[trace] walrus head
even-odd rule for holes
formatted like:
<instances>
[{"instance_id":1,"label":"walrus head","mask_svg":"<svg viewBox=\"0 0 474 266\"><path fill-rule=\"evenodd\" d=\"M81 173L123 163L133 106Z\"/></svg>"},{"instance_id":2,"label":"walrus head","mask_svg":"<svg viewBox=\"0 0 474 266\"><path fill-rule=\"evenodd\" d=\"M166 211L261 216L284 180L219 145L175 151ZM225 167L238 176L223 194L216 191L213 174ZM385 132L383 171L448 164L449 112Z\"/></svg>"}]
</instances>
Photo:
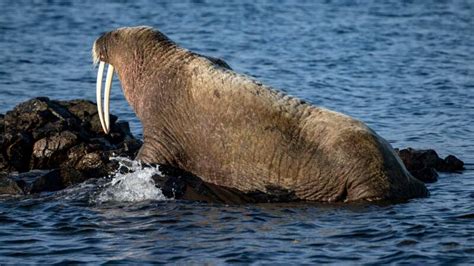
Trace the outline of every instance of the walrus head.
<instances>
[{"instance_id":1,"label":"walrus head","mask_svg":"<svg viewBox=\"0 0 474 266\"><path fill-rule=\"evenodd\" d=\"M98 112L102 128L107 135L110 130L109 106L110 98L110 93L114 71L115 67L124 68L129 72L140 73L146 68L145 64L147 57L153 56L154 52L167 49L176 45L163 34L147 26L141 26L137 27L132 27L120 28L106 33L101 36L94 42L92 50L94 64L99 64L96 86L96 92ZM106 77L104 99L102 108L102 83L104 69L106 64L108 64L108 68ZM133 91L126 91L127 86L123 86L124 93L132 98Z\"/></svg>"}]
</instances>

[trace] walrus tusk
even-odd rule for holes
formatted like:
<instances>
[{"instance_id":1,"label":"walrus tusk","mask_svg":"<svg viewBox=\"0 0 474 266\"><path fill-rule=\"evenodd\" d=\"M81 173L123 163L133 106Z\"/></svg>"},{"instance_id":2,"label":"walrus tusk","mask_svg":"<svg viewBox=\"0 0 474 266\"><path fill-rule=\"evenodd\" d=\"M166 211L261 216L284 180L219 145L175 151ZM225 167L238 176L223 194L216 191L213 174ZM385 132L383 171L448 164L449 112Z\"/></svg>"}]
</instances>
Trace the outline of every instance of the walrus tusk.
<instances>
[{"instance_id":1,"label":"walrus tusk","mask_svg":"<svg viewBox=\"0 0 474 266\"><path fill-rule=\"evenodd\" d=\"M102 84L103 74L105 66L105 62L100 61L97 78L96 89L96 96L98 112L99 117L102 128L105 133L108 134L110 130L110 119L109 110L110 94L114 69L113 65L109 64L106 78L104 98L104 109L102 109Z\"/></svg>"},{"instance_id":2,"label":"walrus tusk","mask_svg":"<svg viewBox=\"0 0 474 266\"><path fill-rule=\"evenodd\" d=\"M106 131L105 132L107 135L110 131L110 116L109 112L110 94L113 76L114 69L113 65L109 64L107 73L105 86L104 101L104 114Z\"/></svg>"},{"instance_id":3,"label":"walrus tusk","mask_svg":"<svg viewBox=\"0 0 474 266\"><path fill-rule=\"evenodd\" d=\"M101 61L99 65L97 77L96 86L96 99L98 111L98 113L102 128L103 128L104 132L106 132L106 130L104 122L102 106L102 97L101 97L103 73L104 72L105 62Z\"/></svg>"}]
</instances>

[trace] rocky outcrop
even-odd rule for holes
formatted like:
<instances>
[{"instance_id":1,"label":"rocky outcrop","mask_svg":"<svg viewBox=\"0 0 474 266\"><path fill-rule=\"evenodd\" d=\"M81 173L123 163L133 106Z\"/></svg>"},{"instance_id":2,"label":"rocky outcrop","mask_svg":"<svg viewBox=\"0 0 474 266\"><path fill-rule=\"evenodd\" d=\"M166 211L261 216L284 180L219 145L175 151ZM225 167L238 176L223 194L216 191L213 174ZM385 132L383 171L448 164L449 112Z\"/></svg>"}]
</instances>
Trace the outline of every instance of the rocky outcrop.
<instances>
[{"instance_id":1,"label":"rocky outcrop","mask_svg":"<svg viewBox=\"0 0 474 266\"><path fill-rule=\"evenodd\" d=\"M396 149L396 151L410 173L415 177L424 182L429 183L436 182L438 177L437 171L442 172L459 172L464 170L464 162L452 155L449 155L443 159L439 157L435 150L430 149L422 150L418 150L411 148L405 149Z\"/></svg>"},{"instance_id":2,"label":"rocky outcrop","mask_svg":"<svg viewBox=\"0 0 474 266\"><path fill-rule=\"evenodd\" d=\"M19 186L22 193L31 193L60 190L68 186L82 182L90 178L105 176L118 167L115 162L108 160L112 155L130 157L134 157L142 143L132 135L127 122L117 122L115 116L111 115L111 134L103 135L95 103L83 100L56 101L43 97L30 100L20 104L4 115L0 115L0 172L13 173L24 173L36 169L49 170L43 173L34 172L30 174L36 176L34 180L30 180L23 174L12 174L3 182L26 183Z\"/></svg>"},{"instance_id":3,"label":"rocky outcrop","mask_svg":"<svg viewBox=\"0 0 474 266\"><path fill-rule=\"evenodd\" d=\"M8 177L6 173L0 173L0 195L16 195L23 194L23 190L22 189L17 182Z\"/></svg>"}]
</instances>

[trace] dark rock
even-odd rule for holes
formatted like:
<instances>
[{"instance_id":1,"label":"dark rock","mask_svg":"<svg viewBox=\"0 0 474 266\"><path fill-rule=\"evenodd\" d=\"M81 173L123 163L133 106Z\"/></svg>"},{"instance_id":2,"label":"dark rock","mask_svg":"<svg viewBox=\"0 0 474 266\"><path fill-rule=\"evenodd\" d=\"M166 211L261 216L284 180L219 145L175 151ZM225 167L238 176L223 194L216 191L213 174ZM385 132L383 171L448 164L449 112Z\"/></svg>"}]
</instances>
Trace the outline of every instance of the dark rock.
<instances>
[{"instance_id":1,"label":"dark rock","mask_svg":"<svg viewBox=\"0 0 474 266\"><path fill-rule=\"evenodd\" d=\"M131 134L129 124L128 122L120 121L115 124L114 127L115 131L113 129L109 136L113 144L118 144L125 140L128 140L133 139L133 135Z\"/></svg>"},{"instance_id":2,"label":"dark rock","mask_svg":"<svg viewBox=\"0 0 474 266\"><path fill-rule=\"evenodd\" d=\"M6 174L4 174L0 173L0 195L22 195L23 193L23 191L15 181L7 177Z\"/></svg>"},{"instance_id":3,"label":"dark rock","mask_svg":"<svg viewBox=\"0 0 474 266\"><path fill-rule=\"evenodd\" d=\"M124 136L124 138L133 138L133 136L130 130L130 127L128 122L122 121L120 121L115 124L118 129L118 132L123 132Z\"/></svg>"},{"instance_id":4,"label":"dark rock","mask_svg":"<svg viewBox=\"0 0 474 266\"><path fill-rule=\"evenodd\" d=\"M47 109L47 103L39 99L32 99L32 100L22 103L18 105L11 111L7 112L4 119L5 127L6 132L11 131L18 131L20 130L27 131L35 127L42 126L46 121L42 118L51 114L46 113Z\"/></svg>"},{"instance_id":5,"label":"dark rock","mask_svg":"<svg viewBox=\"0 0 474 266\"><path fill-rule=\"evenodd\" d=\"M453 155L448 155L444 160L444 165L440 166L438 170L444 172L456 172L460 171L465 170L464 166L464 162L459 159Z\"/></svg>"},{"instance_id":6,"label":"dark rock","mask_svg":"<svg viewBox=\"0 0 474 266\"><path fill-rule=\"evenodd\" d=\"M5 151L4 144L5 139L4 136L4 115L2 114L0 114L0 172L8 169L8 162L6 158L6 155L4 155L4 149Z\"/></svg>"},{"instance_id":7,"label":"dark rock","mask_svg":"<svg viewBox=\"0 0 474 266\"><path fill-rule=\"evenodd\" d=\"M5 158L3 154L0 151L0 171L4 171L8 170L8 162Z\"/></svg>"},{"instance_id":8,"label":"dark rock","mask_svg":"<svg viewBox=\"0 0 474 266\"><path fill-rule=\"evenodd\" d=\"M30 134L23 132L19 132L13 135L11 134L5 134L5 138L3 146L7 148L4 151L4 155L9 165L10 169L22 172L24 171L28 171L29 167L29 161L31 156L32 150L32 145L33 141Z\"/></svg>"},{"instance_id":9,"label":"dark rock","mask_svg":"<svg viewBox=\"0 0 474 266\"><path fill-rule=\"evenodd\" d=\"M40 192L44 188L52 187L53 180L49 180L54 175L56 170L42 170L37 169L26 172L20 173L13 173L8 177L15 181L22 190L24 194L29 194L32 190L35 192ZM44 190L47 191L49 190Z\"/></svg>"},{"instance_id":10,"label":"dark rock","mask_svg":"<svg viewBox=\"0 0 474 266\"><path fill-rule=\"evenodd\" d=\"M75 170L76 169L91 178L95 178L108 175L109 172L113 171L107 164L109 161L108 157L106 157L102 154L98 152L94 152L92 153L87 153L79 160L75 166Z\"/></svg>"},{"instance_id":11,"label":"dark rock","mask_svg":"<svg viewBox=\"0 0 474 266\"><path fill-rule=\"evenodd\" d=\"M97 108L94 102L78 99L77 100L65 101L59 101L60 105L64 106L66 108L74 115L79 119L82 121L89 121L93 116L97 115Z\"/></svg>"},{"instance_id":12,"label":"dark rock","mask_svg":"<svg viewBox=\"0 0 474 266\"><path fill-rule=\"evenodd\" d=\"M59 104L63 106L69 110L75 117L81 121L81 127L89 134L104 136L104 135L98 114L96 104L90 101L78 99L79 100L63 101L59 101ZM111 129L110 135L118 132L114 128L116 120L117 122L117 117L113 115L110 115Z\"/></svg>"},{"instance_id":13,"label":"dark rock","mask_svg":"<svg viewBox=\"0 0 474 266\"><path fill-rule=\"evenodd\" d=\"M20 180L15 180L15 181L19 187L20 187L24 194L26 194L26 190L27 192L29 187L28 186L29 184L24 180L18 179Z\"/></svg>"},{"instance_id":14,"label":"dark rock","mask_svg":"<svg viewBox=\"0 0 474 266\"><path fill-rule=\"evenodd\" d=\"M440 158L436 152L432 149L422 150L418 150L410 148L405 149L400 149L402 150L395 149L399 156L401 158L407 169L413 176L419 179L424 182L436 182L438 177L437 171L444 172L452 172L459 171L464 169L464 163L456 157L452 155L447 156L444 160Z\"/></svg>"},{"instance_id":15,"label":"dark rock","mask_svg":"<svg viewBox=\"0 0 474 266\"><path fill-rule=\"evenodd\" d=\"M411 174L416 178L423 182L428 183L432 183L436 182L438 178L438 174L434 168L428 167L426 167L424 168L410 171Z\"/></svg>"},{"instance_id":16,"label":"dark rock","mask_svg":"<svg viewBox=\"0 0 474 266\"><path fill-rule=\"evenodd\" d=\"M127 139L129 140L124 140L120 145L117 150L112 151L115 156L119 156L135 158L143 143L141 140L137 139Z\"/></svg>"},{"instance_id":17,"label":"dark rock","mask_svg":"<svg viewBox=\"0 0 474 266\"><path fill-rule=\"evenodd\" d=\"M18 105L11 111L7 112L5 116L5 132L18 131L32 132L35 129L42 128L46 123L61 121L74 121L71 113L65 108L59 105L54 101L50 101L49 98L44 97L40 97L25 102Z\"/></svg>"},{"instance_id":18,"label":"dark rock","mask_svg":"<svg viewBox=\"0 0 474 266\"><path fill-rule=\"evenodd\" d=\"M47 122L43 125L31 131L32 136L34 140L37 140L59 134L61 132L70 128L70 124L74 124L75 123L70 121L72 120L58 120L60 121L48 122Z\"/></svg>"},{"instance_id":19,"label":"dark rock","mask_svg":"<svg viewBox=\"0 0 474 266\"><path fill-rule=\"evenodd\" d=\"M70 167L62 167L64 168L50 170L45 172L32 171L29 175L35 175L35 179L30 183L26 185L24 189L25 193L32 193L51 192L61 190L69 186L81 183L85 181L89 178L77 169Z\"/></svg>"},{"instance_id":20,"label":"dark rock","mask_svg":"<svg viewBox=\"0 0 474 266\"><path fill-rule=\"evenodd\" d=\"M45 97L39 97L20 104L5 115L0 115L0 171L17 171L24 174L17 175L15 180L25 191L33 193L45 191L54 191L88 179L108 175L119 165L115 162L110 162L109 157L113 155L117 156L134 157L142 145L141 141L134 138L127 122L117 122L117 117L111 115L111 131L109 135L105 135L102 131L96 105L92 102L83 100L61 101L55 101ZM55 169L57 170L40 173L33 169ZM31 180L26 173L36 178Z\"/></svg>"},{"instance_id":21,"label":"dark rock","mask_svg":"<svg viewBox=\"0 0 474 266\"><path fill-rule=\"evenodd\" d=\"M427 167L434 168L441 163L442 159L439 157L435 151L431 149L425 150L417 150L410 148L398 150L398 154L408 169L421 169Z\"/></svg>"},{"instance_id":22,"label":"dark rock","mask_svg":"<svg viewBox=\"0 0 474 266\"><path fill-rule=\"evenodd\" d=\"M6 156L4 153L5 148L4 147L4 140L3 132L0 132L0 172L2 171L6 171L8 168L8 159L7 161Z\"/></svg>"},{"instance_id":23,"label":"dark rock","mask_svg":"<svg viewBox=\"0 0 474 266\"><path fill-rule=\"evenodd\" d=\"M73 133L69 131L64 131L60 133L49 137L43 138L35 142L33 146L32 153L31 168L43 169L47 169L56 168L60 166L62 162L66 160L67 153L68 149L75 145L78 141L78 137Z\"/></svg>"},{"instance_id":24,"label":"dark rock","mask_svg":"<svg viewBox=\"0 0 474 266\"><path fill-rule=\"evenodd\" d=\"M2 114L0 114L0 134L3 134L5 130L4 119L4 115Z\"/></svg>"},{"instance_id":25,"label":"dark rock","mask_svg":"<svg viewBox=\"0 0 474 266\"><path fill-rule=\"evenodd\" d=\"M89 176L85 173L73 167L70 167L66 166L59 169L61 178L62 178L62 184L66 187L77 184L81 183L91 178L96 178L100 176Z\"/></svg>"},{"instance_id":26,"label":"dark rock","mask_svg":"<svg viewBox=\"0 0 474 266\"><path fill-rule=\"evenodd\" d=\"M62 177L61 177L59 169L55 169L37 177L31 184L29 190L28 188L28 193L37 193L51 191L55 191L60 190L66 187L63 183Z\"/></svg>"},{"instance_id":27,"label":"dark rock","mask_svg":"<svg viewBox=\"0 0 474 266\"><path fill-rule=\"evenodd\" d=\"M68 150L67 157L67 161L63 163L68 166L75 167L76 165L82 157L88 153L96 149L91 149L89 145L85 143L81 143L77 145L72 147Z\"/></svg>"}]
</instances>

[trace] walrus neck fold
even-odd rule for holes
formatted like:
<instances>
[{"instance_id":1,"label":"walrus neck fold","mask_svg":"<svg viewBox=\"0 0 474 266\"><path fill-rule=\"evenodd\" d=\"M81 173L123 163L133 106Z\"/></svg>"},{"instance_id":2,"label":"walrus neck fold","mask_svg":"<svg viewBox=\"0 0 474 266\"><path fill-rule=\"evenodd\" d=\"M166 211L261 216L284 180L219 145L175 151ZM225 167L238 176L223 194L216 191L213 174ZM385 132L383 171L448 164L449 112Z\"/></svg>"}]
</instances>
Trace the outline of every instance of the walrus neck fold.
<instances>
[{"instance_id":1,"label":"walrus neck fold","mask_svg":"<svg viewBox=\"0 0 474 266\"><path fill-rule=\"evenodd\" d=\"M187 50L179 48L174 44L167 41L164 45L160 42L147 46L147 49L135 54L133 58L127 59L123 58L120 62L114 63L125 97L141 121L147 114L146 110L152 105L157 106L170 107L176 97L174 95L179 92L176 88L177 84L185 82L183 75L186 70L187 62L192 60L192 56ZM158 93L151 93L151 88Z\"/></svg>"}]
</instances>

